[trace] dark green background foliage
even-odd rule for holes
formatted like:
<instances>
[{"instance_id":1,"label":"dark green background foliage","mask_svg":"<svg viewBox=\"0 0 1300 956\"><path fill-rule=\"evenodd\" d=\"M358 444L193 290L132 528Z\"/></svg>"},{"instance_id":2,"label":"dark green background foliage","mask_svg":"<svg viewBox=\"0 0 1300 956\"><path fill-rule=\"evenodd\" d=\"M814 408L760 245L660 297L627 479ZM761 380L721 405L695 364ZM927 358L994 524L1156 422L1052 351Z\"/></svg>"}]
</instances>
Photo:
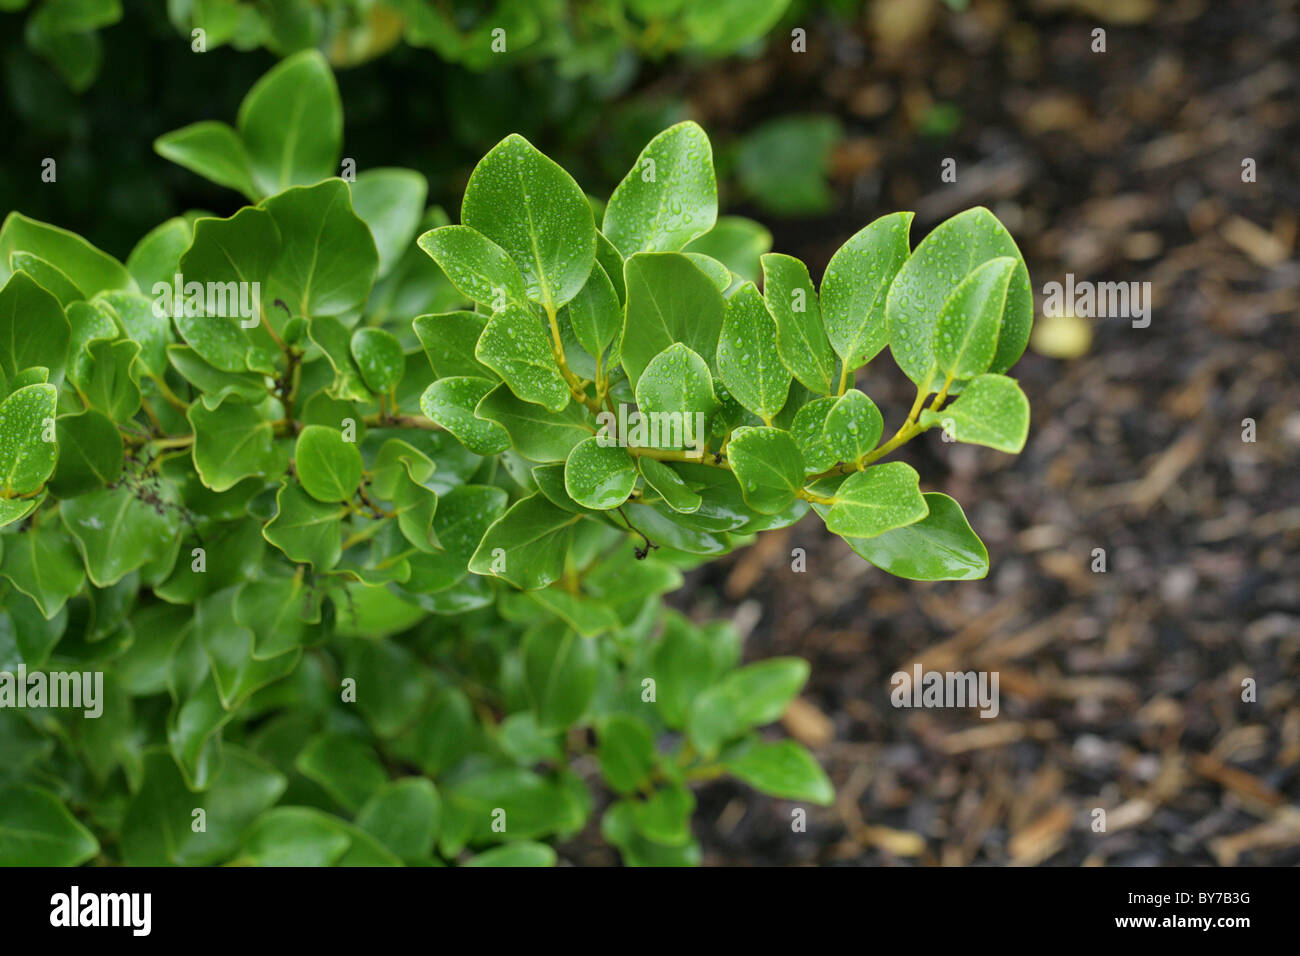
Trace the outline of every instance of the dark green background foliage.
<instances>
[{"instance_id":1,"label":"dark green background foliage","mask_svg":"<svg viewBox=\"0 0 1300 956\"><path fill-rule=\"evenodd\" d=\"M0 125L22 131L0 162L15 173L0 178L0 206L72 228L121 259L150 227L180 209L197 208L225 216L237 210L229 193L156 163L148 146L159 134L199 119L232 119L244 91L281 56L319 47L335 67L347 110L346 153L362 169L397 163L425 174L436 202L455 204L471 165L508 130L518 131L559 159L590 188L608 192L654 132L689 115L683 91L670 82L640 93L668 70L667 63L696 62L725 53L755 57L762 48L761 36L788 37L790 24L851 15L861 0L733 0L705 5L630 0L510 0L505 52L492 53L490 28L501 20L491 3L433 3L428 0L277 0L276 4L227 0L172 0L164 17L159 0L0 0L0 60L4 65ZM839 140L838 125L826 116L785 115L729 143L719 158L729 190L775 215L818 212L827 206L828 137ZM57 157L60 189L30 190L26 175L48 157ZM192 28L205 28L206 53L192 52ZM785 184L778 193L763 188L775 175ZM455 29L432 29L454 12ZM761 151L770 153L765 166L754 163Z\"/></svg>"},{"instance_id":2,"label":"dark green background foliage","mask_svg":"<svg viewBox=\"0 0 1300 956\"><path fill-rule=\"evenodd\" d=\"M817 288L799 260L769 252L767 231L749 220L719 215L712 146L700 126L680 122L654 136L604 203L519 134L502 139L473 169L456 219L428 202L426 177L408 169L360 164L355 181L339 179L344 123L335 79L324 58L312 50L292 55L254 84L236 111L159 137L157 152L249 202L224 218L193 211L162 221L120 261L74 234L14 212L0 229L0 669L103 672L103 716L66 709L0 709L0 863L551 864L554 843L580 831L598 811L601 832L629 864L691 864L701 855L691 832L692 782L729 774L778 799L826 804L832 786L802 746L764 734L807 680L807 664L791 657L743 665L732 627L691 622L662 603L690 568L814 512L866 560L887 572L923 581L984 576L989 557L952 498L924 491L909 465L877 460L927 428L1013 453L1025 442L1029 406L1008 371L1025 347L1031 317L1028 276L1012 238L984 208L953 216L912 249L909 213L872 221L840 248ZM854 372L886 349L918 389L912 410L880 409L854 386ZM158 307L175 274L206 287L257 292L248 320L187 298ZM705 421L700 455L679 439L622 432L629 408ZM571 767L586 752L599 763L598 794Z\"/></svg>"}]
</instances>

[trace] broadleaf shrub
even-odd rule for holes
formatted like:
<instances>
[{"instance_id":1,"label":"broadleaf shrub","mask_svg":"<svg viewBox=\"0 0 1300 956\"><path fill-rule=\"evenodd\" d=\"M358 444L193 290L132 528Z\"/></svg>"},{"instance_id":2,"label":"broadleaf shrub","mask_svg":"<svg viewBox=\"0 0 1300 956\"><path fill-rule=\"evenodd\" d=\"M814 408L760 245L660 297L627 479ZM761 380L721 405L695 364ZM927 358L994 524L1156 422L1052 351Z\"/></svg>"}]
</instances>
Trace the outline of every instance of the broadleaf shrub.
<instances>
[{"instance_id":1,"label":"broadleaf shrub","mask_svg":"<svg viewBox=\"0 0 1300 956\"><path fill-rule=\"evenodd\" d=\"M663 603L687 570L813 512L869 563L918 581L983 577L989 556L953 498L922 490L916 470L883 457L928 428L1013 453L1026 440L1028 403L1007 371L1024 348L1031 318L1027 271L1009 234L986 209L962 212L910 249L910 213L878 218L842 246L816 289L803 262L768 251L762 227L718 214L711 145L702 128L685 122L655 136L603 208L523 137L509 136L483 158L467 184L459 225L424 205L424 180L400 169L329 179L340 149L332 75L315 52L280 64L241 109L239 128L163 137L158 151L254 200L230 217L178 215L144 237L123 265L70 232L11 213L0 230L0 671L0 863L547 865L601 805L600 831L629 864L695 864L692 783L729 775L780 800L828 804L832 784L801 745L765 734L808 679L807 663L788 657L742 665L739 636L728 623L695 623ZM887 348L918 388L915 404L885 440L886 413L854 385L854 372ZM284 117L301 97L318 103L309 121L260 124L257 113ZM573 769L591 756L601 780Z\"/></svg>"}]
</instances>

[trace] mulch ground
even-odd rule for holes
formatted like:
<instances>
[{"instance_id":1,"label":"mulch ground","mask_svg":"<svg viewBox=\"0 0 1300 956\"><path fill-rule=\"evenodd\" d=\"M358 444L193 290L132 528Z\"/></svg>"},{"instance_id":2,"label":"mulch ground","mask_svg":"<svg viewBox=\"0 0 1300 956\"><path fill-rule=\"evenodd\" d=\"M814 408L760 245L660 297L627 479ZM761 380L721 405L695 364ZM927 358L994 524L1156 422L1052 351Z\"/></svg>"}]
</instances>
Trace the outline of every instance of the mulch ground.
<instances>
[{"instance_id":1,"label":"mulch ground","mask_svg":"<svg viewBox=\"0 0 1300 956\"><path fill-rule=\"evenodd\" d=\"M980 3L966 15L888 19L901 5L879 0L880 18L851 29L812 27L806 56L777 51L747 66L715 68L685 80L702 120L739 127L794 109L838 114L849 134L835 156L838 214L823 219L772 223L777 248L802 255L818 274L837 245L873 217L897 209L917 209L914 242L945 216L977 203L992 207L1021 243L1041 308L1043 284L1073 272L1077 280L1150 282L1154 309L1147 329L1120 318L1079 322L1092 344L1069 360L1029 351L1015 370L1034 410L1030 441L1020 457L925 436L903 450L928 487L956 496L991 553L991 574L982 582L915 584L873 570L810 518L694 575L679 602L699 617L730 614L746 632L749 659L792 653L811 659L812 681L783 723L816 752L839 789L835 806L809 809L807 832L792 832L792 805L724 781L700 789L696 830L711 864L1251 865L1300 863L1300 487L1300 392L1293 369L1300 347L1300 267L1296 260L1300 175L1296 105L1300 82L1297 3ZM998 671L1002 712L988 720L967 709L902 710L890 706L890 675L920 661L926 670ZM895 428L911 401L911 387L884 354L858 377ZM936 105L959 110L958 128L945 139L917 133ZM940 162L957 158L957 183L940 183ZM1107 29L1107 53L1090 51L1092 28ZM791 571L790 551L806 549L808 572ZM1256 160L1257 182L1241 182L1245 157ZM1096 548L1105 549L1106 573L1092 571ZM1243 419L1254 420L1255 442L1243 442ZM1242 701L1245 680L1254 681L1255 701Z\"/></svg>"}]
</instances>

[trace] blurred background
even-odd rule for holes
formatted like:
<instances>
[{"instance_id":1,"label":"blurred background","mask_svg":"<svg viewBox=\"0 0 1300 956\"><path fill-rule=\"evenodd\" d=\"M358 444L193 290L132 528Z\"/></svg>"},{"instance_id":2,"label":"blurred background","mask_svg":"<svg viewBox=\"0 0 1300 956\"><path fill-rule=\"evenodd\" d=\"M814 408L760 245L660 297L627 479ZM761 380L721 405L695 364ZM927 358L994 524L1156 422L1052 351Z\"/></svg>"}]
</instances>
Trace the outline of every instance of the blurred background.
<instances>
[{"instance_id":1,"label":"blurred background","mask_svg":"<svg viewBox=\"0 0 1300 956\"><path fill-rule=\"evenodd\" d=\"M120 258L147 229L186 208L232 213L239 200L152 153L154 137L200 118L231 121L245 91L280 55L315 44L336 62L346 121L344 153L361 168L404 164L428 175L432 199L454 212L472 163L507 132L521 132L566 166L592 194L607 194L652 134L682 117L698 119L714 139L724 212L754 217L772 233L738 236L751 260L766 244L806 260L816 278L841 242L879 214L914 208L913 244L942 219L971 205L988 205L1019 240L1039 302L1048 281L1150 282L1151 325L1135 329L1127 318L1041 318L1017 374L1034 411L1029 443L1020 457L925 436L903 449L927 487L957 496L991 552L986 581L930 584L899 580L872 569L811 521L777 533L693 575L674 601L697 618L731 616L747 635L747 659L794 653L812 661L812 679L784 726L816 751L839 790L835 807L809 808L807 832L791 831L793 806L724 782L701 788L696 824L708 864L1293 865L1300 863L1300 436L1300 268L1296 254L1300 212L1300 7L1292 0L718 0L733 20L696 23L681 0L459 2L170 0L165 20L157 2L0 0L1 103L0 206L74 229ZM890 706L890 675L920 662L926 670L997 670L1002 710L990 721L969 710L900 710ZM913 398L906 379L883 354L857 377L896 428ZM592 832L559 849L574 863L616 863ZM484 57L483 35L507 17L506 54ZM36 185L42 158L58 157L59 183ZM191 53L193 23L206 23L208 53ZM806 552L807 572L792 571L792 550Z\"/></svg>"}]
</instances>

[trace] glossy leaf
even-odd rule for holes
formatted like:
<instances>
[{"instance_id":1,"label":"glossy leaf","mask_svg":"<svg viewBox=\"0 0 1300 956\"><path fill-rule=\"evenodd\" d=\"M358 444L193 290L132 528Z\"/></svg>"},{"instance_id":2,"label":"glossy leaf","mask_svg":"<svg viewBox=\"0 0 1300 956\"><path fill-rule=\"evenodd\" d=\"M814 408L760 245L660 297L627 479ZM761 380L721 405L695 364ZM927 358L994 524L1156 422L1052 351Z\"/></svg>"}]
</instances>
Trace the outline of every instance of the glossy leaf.
<instances>
[{"instance_id":1,"label":"glossy leaf","mask_svg":"<svg viewBox=\"0 0 1300 956\"><path fill-rule=\"evenodd\" d=\"M479 455L495 455L510 447L510 436L502 425L492 420L476 417L475 409L481 400L496 387L495 383L486 379L469 377L449 377L440 379L429 386L421 397L421 411L429 418L448 430L469 450Z\"/></svg>"},{"instance_id":2,"label":"glossy leaf","mask_svg":"<svg viewBox=\"0 0 1300 956\"><path fill-rule=\"evenodd\" d=\"M867 538L914 523L927 515L928 507L918 487L919 475L909 466L899 461L873 466L851 475L835 492L834 502L825 516L828 531L847 537Z\"/></svg>"},{"instance_id":3,"label":"glossy leaf","mask_svg":"<svg viewBox=\"0 0 1300 956\"><path fill-rule=\"evenodd\" d=\"M244 143L237 132L225 123L213 121L202 121L165 134L154 141L154 149L161 156L215 183L236 190L253 202L259 197L259 188L254 185L252 164Z\"/></svg>"},{"instance_id":4,"label":"glossy leaf","mask_svg":"<svg viewBox=\"0 0 1300 956\"><path fill-rule=\"evenodd\" d=\"M1000 322L997 347L989 372L1003 373L1018 359L1027 344L1033 315L1033 299L1024 262L1010 234L986 208L978 207L959 214L940 224L918 245L890 288L886 309L890 349L898 365L913 382L924 386L938 371L934 352L935 330L945 303L965 277L991 258L1012 257L1019 263L1010 278L1004 311Z\"/></svg>"},{"instance_id":5,"label":"glossy leaf","mask_svg":"<svg viewBox=\"0 0 1300 956\"><path fill-rule=\"evenodd\" d=\"M594 436L577 444L570 452L566 460L564 473L566 490L573 500L586 507L598 510L608 510L617 507L625 502L636 484L637 470L631 456L626 449L613 444L603 445L604 439Z\"/></svg>"},{"instance_id":6,"label":"glossy leaf","mask_svg":"<svg viewBox=\"0 0 1300 956\"><path fill-rule=\"evenodd\" d=\"M827 395L833 390L836 364L823 324L819 300L806 266L799 259L775 253L762 255L764 301L777 326L776 344L781 359L796 378L816 394Z\"/></svg>"},{"instance_id":7,"label":"glossy leaf","mask_svg":"<svg viewBox=\"0 0 1300 956\"><path fill-rule=\"evenodd\" d=\"M714 362L726 307L720 292L707 275L686 256L676 253L640 253L629 258L625 267L627 298L621 350L622 363L631 385L635 387L646 367L654 357L676 343L684 344L710 364Z\"/></svg>"},{"instance_id":8,"label":"glossy leaf","mask_svg":"<svg viewBox=\"0 0 1300 956\"><path fill-rule=\"evenodd\" d=\"M754 510L763 514L773 514L783 510L793 503L804 481L804 463L797 444L788 431L766 427L743 427L736 430L727 446L727 454L745 501Z\"/></svg>"},{"instance_id":9,"label":"glossy leaf","mask_svg":"<svg viewBox=\"0 0 1300 956\"><path fill-rule=\"evenodd\" d=\"M820 300L823 319L830 344L849 373L869 362L890 341L885 314L887 295L897 274L909 255L909 233L913 213L895 213L877 219L850 238L831 258L822 281Z\"/></svg>"},{"instance_id":10,"label":"glossy leaf","mask_svg":"<svg viewBox=\"0 0 1300 956\"><path fill-rule=\"evenodd\" d=\"M335 80L323 56L315 50L305 50L283 60L255 83L239 108L237 127L248 153L255 185L262 195L272 194L292 186L312 184L336 173L342 138L342 112Z\"/></svg>"},{"instance_id":11,"label":"glossy leaf","mask_svg":"<svg viewBox=\"0 0 1300 956\"><path fill-rule=\"evenodd\" d=\"M488 528L468 565L473 573L500 577L516 587L530 589L544 587L560 578L575 524L580 517L556 507L537 493L517 502Z\"/></svg>"},{"instance_id":12,"label":"glossy leaf","mask_svg":"<svg viewBox=\"0 0 1300 956\"><path fill-rule=\"evenodd\" d=\"M883 418L877 406L863 393L855 389L850 389L837 399L827 412L823 428L823 441L833 461L856 463L877 446L883 432Z\"/></svg>"},{"instance_id":13,"label":"glossy leaf","mask_svg":"<svg viewBox=\"0 0 1300 956\"><path fill-rule=\"evenodd\" d=\"M919 421L923 427L941 426L957 441L984 445L1009 453L1019 453L1023 448L1028 435L1029 417L1028 400L1015 380L1001 375L987 374L974 377L954 402L938 411L925 410Z\"/></svg>"},{"instance_id":14,"label":"glossy leaf","mask_svg":"<svg viewBox=\"0 0 1300 956\"><path fill-rule=\"evenodd\" d=\"M418 244L439 266L459 291L471 300L499 311L512 304L528 310L528 295L520 269L505 250L477 230L463 225L448 225L427 232L419 237Z\"/></svg>"},{"instance_id":15,"label":"glossy leaf","mask_svg":"<svg viewBox=\"0 0 1300 956\"><path fill-rule=\"evenodd\" d=\"M6 498L28 495L38 490L54 471L57 447L55 421L57 390L49 384L31 384L17 389L0 402L0 495Z\"/></svg>"},{"instance_id":16,"label":"glossy leaf","mask_svg":"<svg viewBox=\"0 0 1300 956\"><path fill-rule=\"evenodd\" d=\"M995 353L1001 318L1004 312L1010 281L1019 261L1010 257L1000 257L988 261L974 270L961 282L944 303L935 330L934 352L938 369L951 379L967 379L987 371Z\"/></svg>"},{"instance_id":17,"label":"glossy leaf","mask_svg":"<svg viewBox=\"0 0 1300 956\"><path fill-rule=\"evenodd\" d=\"M972 580L985 577L989 566L988 551L968 523L958 503L946 495L931 492L924 495L929 510L926 517L915 523L864 539L850 538L846 539L852 549L866 560L890 574L912 580Z\"/></svg>"},{"instance_id":18,"label":"glossy leaf","mask_svg":"<svg viewBox=\"0 0 1300 956\"><path fill-rule=\"evenodd\" d=\"M477 165L466 187L462 208L462 224L477 230L506 251L520 269L529 298L552 312L572 299L585 284L595 258L595 225L585 196L569 174L516 133L499 142Z\"/></svg>"},{"instance_id":19,"label":"glossy leaf","mask_svg":"<svg viewBox=\"0 0 1300 956\"><path fill-rule=\"evenodd\" d=\"M711 144L703 130L694 122L683 122L664 130L648 143L629 172L615 189L606 207L602 231L625 257L637 252L679 251L693 239L709 231L717 219L717 187L714 173Z\"/></svg>"},{"instance_id":20,"label":"glossy leaf","mask_svg":"<svg viewBox=\"0 0 1300 956\"><path fill-rule=\"evenodd\" d=\"M498 374L516 396L524 401L539 405L553 412L561 412L570 401L569 388L561 375L546 334L534 315L522 308L512 306L489 317L475 350L475 357Z\"/></svg>"},{"instance_id":21,"label":"glossy leaf","mask_svg":"<svg viewBox=\"0 0 1300 956\"><path fill-rule=\"evenodd\" d=\"M303 489L316 500L328 503L350 501L362 480L363 466L361 455L355 443L346 440L339 430L319 425L308 425L300 432L295 446L294 465Z\"/></svg>"},{"instance_id":22,"label":"glossy leaf","mask_svg":"<svg viewBox=\"0 0 1300 956\"><path fill-rule=\"evenodd\" d=\"M776 323L753 283L745 283L727 300L726 315L718 345L717 360L719 379L740 404L769 424L786 403L792 378L791 374L782 361L776 345Z\"/></svg>"}]
</instances>

